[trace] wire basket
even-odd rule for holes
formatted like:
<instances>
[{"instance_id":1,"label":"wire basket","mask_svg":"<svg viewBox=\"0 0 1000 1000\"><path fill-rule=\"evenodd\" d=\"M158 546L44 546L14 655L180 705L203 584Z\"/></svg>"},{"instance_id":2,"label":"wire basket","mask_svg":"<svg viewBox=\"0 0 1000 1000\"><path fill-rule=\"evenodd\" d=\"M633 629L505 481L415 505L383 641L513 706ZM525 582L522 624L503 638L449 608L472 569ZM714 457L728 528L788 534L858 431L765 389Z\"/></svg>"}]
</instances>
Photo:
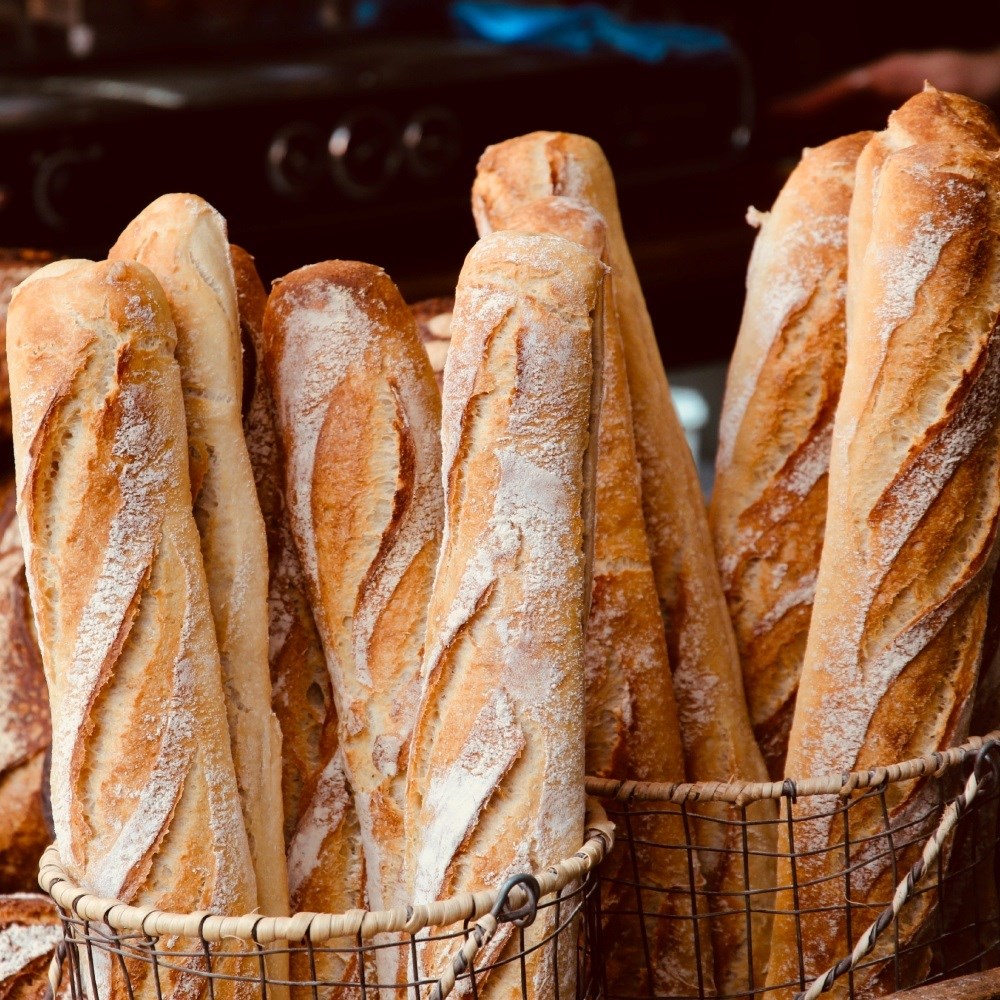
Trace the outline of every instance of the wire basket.
<instances>
[{"instance_id":1,"label":"wire basket","mask_svg":"<svg viewBox=\"0 0 1000 1000\"><path fill-rule=\"evenodd\" d=\"M61 909L65 941L50 973L50 993L76 1000L251 1000L444 1000L449 994L542 1000L645 1000L771 996L810 1000L827 989L857 999L939 980L1000 964L1000 925L995 864L1000 846L1000 732L948 751L870 771L778 783L655 784L588 778L589 808L586 843L576 855L538 875L516 875L501 887L432 904L386 911L295 915L291 919L155 912L92 896L71 884L53 847L44 856L39 881ZM795 928L796 975L770 982L760 950L761 925L785 919ZM848 948L826 963L830 942L807 933L816 916L846 929ZM891 874L885 898L858 898L857 888L873 865ZM718 990L717 941L736 942L725 958L739 973L737 985ZM654 874L666 854L679 857L686 881L665 886ZM821 850L804 847L812 823L838 827L840 835ZM900 813L892 806L900 788L920 788L919 807ZM743 874L741 885L719 884L701 877L702 866ZM751 874L762 859L789 877L755 886ZM690 988L664 991L656 972L663 965ZM803 869L820 858L831 861L821 879L804 878ZM698 858L720 841L724 864L704 866ZM664 922L676 947L657 951ZM777 843L781 832L788 849L758 846ZM680 835L656 841L661 830ZM387 961L398 974L384 976Z\"/></svg>"},{"instance_id":2,"label":"wire basket","mask_svg":"<svg viewBox=\"0 0 1000 1000\"><path fill-rule=\"evenodd\" d=\"M1000 964L1000 922L996 879L1000 833L997 804L1000 793L1000 731L950 750L887 767L802 781L660 784L588 778L587 793L600 798L616 828L616 847L602 865L593 905L600 910L594 921L607 961L594 963L602 974L601 991L606 1000L641 1000L666 995L687 1000L729 997L813 997L828 990L853 999L897 991ZM689 984L665 993L658 971L657 939L665 922L687 969L672 965L673 983ZM791 943L768 979L770 933L774 921L781 921ZM671 854L683 857L687 881L668 885L651 874ZM723 884L698 876L707 849L713 869L731 873ZM762 862L773 865L778 876L768 884L754 884L751 874ZM629 969L612 960L620 942L630 955ZM655 832L669 822L680 837L658 840ZM833 832L818 846L813 827ZM720 962L712 947L721 941L727 946ZM815 934L816 926L838 930L838 934Z\"/></svg>"},{"instance_id":3,"label":"wire basket","mask_svg":"<svg viewBox=\"0 0 1000 1000\"><path fill-rule=\"evenodd\" d=\"M300 913L288 918L169 913L96 897L73 885L54 846L49 848L41 861L39 882L60 908L64 939L50 968L48 996L81 1000L367 1000L442 1000L450 994L478 998L486 982L505 984L507 996L597 999L601 980L593 960L601 951L593 942L597 866L614 844L613 827L597 802L589 802L585 843L578 853L541 873L515 875L497 889L468 893L439 902L384 911L353 910L343 914Z\"/></svg>"}]
</instances>

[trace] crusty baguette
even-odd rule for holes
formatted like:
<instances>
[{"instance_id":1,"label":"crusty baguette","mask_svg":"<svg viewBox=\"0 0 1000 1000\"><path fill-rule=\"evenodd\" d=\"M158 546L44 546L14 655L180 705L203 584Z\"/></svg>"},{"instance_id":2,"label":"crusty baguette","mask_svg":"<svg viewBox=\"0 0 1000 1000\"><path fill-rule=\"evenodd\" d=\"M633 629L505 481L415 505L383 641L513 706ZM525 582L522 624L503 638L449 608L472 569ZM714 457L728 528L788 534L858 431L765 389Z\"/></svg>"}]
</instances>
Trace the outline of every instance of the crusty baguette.
<instances>
[{"instance_id":1,"label":"crusty baguette","mask_svg":"<svg viewBox=\"0 0 1000 1000\"><path fill-rule=\"evenodd\" d=\"M585 638L586 769L589 775L650 781L685 781L683 751L665 638L642 513L640 476L636 459L628 385L611 272L604 277L603 301L604 359L597 458L592 597ZM632 847L622 843L604 868L609 883L601 906L606 918L603 934L606 972L611 993L628 992L637 980L657 995L694 995L699 989L696 954L710 974L706 988L711 991L711 944L707 920L700 930L701 940L696 946L691 901L691 888L703 889L697 860L693 858L696 883L692 888L686 851L652 849L651 844L684 844L685 836L680 813L663 811L636 816L632 821ZM570 198L553 196L524 204L507 219L507 229L525 232L547 232L576 242L600 258L606 257L606 223L594 207ZM643 922L636 915L638 890L627 884L635 879L628 850L633 850L643 884L661 889L642 893Z\"/></svg>"},{"instance_id":2,"label":"crusty baguette","mask_svg":"<svg viewBox=\"0 0 1000 1000\"><path fill-rule=\"evenodd\" d=\"M850 135L806 151L768 214L749 210L748 221L759 228L749 266L743 318L728 373L710 514L713 539L736 636L751 723L773 780L784 777L784 762L811 611L826 516L827 473L833 418L843 377L848 218L857 160L872 132Z\"/></svg>"},{"instance_id":3,"label":"crusty baguette","mask_svg":"<svg viewBox=\"0 0 1000 1000\"><path fill-rule=\"evenodd\" d=\"M0 441L9 441L12 433L10 410L9 378L6 354L6 317L11 295L15 287L29 275L52 259L51 255L45 252L29 250L0 250ZM9 468L10 460L5 454L2 461L2 468Z\"/></svg>"},{"instance_id":4,"label":"crusty baguette","mask_svg":"<svg viewBox=\"0 0 1000 1000\"><path fill-rule=\"evenodd\" d=\"M221 662L233 756L257 882L260 911L270 916L288 914L288 889L282 824L280 730L271 709L267 624L268 565L265 533L243 432L241 413L242 385L241 348L236 291L224 219L201 198L173 193L157 199L129 224L108 256L112 259L138 260L154 272L166 293L177 332L177 354L184 391L195 520L198 526Z\"/></svg>"},{"instance_id":5,"label":"crusty baguette","mask_svg":"<svg viewBox=\"0 0 1000 1000\"><path fill-rule=\"evenodd\" d=\"M105 897L175 911L251 912L257 905L254 875L241 811L224 710L220 664L196 525L191 512L183 399L170 310L163 291L147 268L127 262L66 261L50 264L22 283L11 302L8 329L19 518L30 591L52 706L52 812L62 861L79 886ZM93 953L100 997L125 998L122 972L106 952ZM196 995L201 991L180 970L193 958L159 971L163 998ZM155 995L151 965L128 960L135 997ZM244 997L248 988L218 981L215 996ZM183 948L191 942L161 940L160 948ZM233 963L219 959L216 971L239 971Z\"/></svg>"},{"instance_id":6,"label":"crusty baguette","mask_svg":"<svg viewBox=\"0 0 1000 1000\"><path fill-rule=\"evenodd\" d=\"M1000 138L992 112L981 103L961 95L938 90L926 83L924 91L909 100L891 115L892 131L883 135L881 143L870 150L871 167L858 177L854 225L867 231L870 227L872 188L884 157L895 147L927 142L970 143L987 153L998 153ZM980 680L976 696L971 732L982 735L1000 726L1000 590L994 587L991 593ZM852 242L852 267L859 268L865 247L865 240L855 238Z\"/></svg>"},{"instance_id":7,"label":"crusty baguette","mask_svg":"<svg viewBox=\"0 0 1000 1000\"><path fill-rule=\"evenodd\" d=\"M665 628L689 781L766 780L768 774L750 726L732 627L721 586L696 468L671 400L654 333L624 235L610 168L598 145L585 137L561 133L537 132L487 148L480 161L471 201L480 235L504 227L511 213L526 201L555 194L577 198L597 208L608 226L607 262L611 266L625 356L647 536ZM746 935L743 858L739 812L723 803L702 802L694 808L711 818L695 825L701 851L702 869L712 896L716 987L724 994L747 988ZM773 830L766 825L751 826L751 886L763 890L773 882L773 864L768 854L774 843ZM767 963L767 897L755 896L761 904L753 934L754 964L758 977ZM750 819L764 820L774 814L770 802L762 802L750 810Z\"/></svg>"},{"instance_id":8,"label":"crusty baguette","mask_svg":"<svg viewBox=\"0 0 1000 1000\"><path fill-rule=\"evenodd\" d=\"M265 373L263 345L263 320L268 296L256 272L252 257L239 247L231 247L239 303L241 331L244 343L244 370L250 380L249 403L244 421L244 431L267 536L269 564L269 650L274 710L282 731L282 787L286 849L290 843L305 806L303 792L336 749L335 711L326 663L306 592L306 585L295 549L284 501L283 462L275 421L273 397ZM333 744L328 755L321 754L324 727Z\"/></svg>"},{"instance_id":9,"label":"crusty baguette","mask_svg":"<svg viewBox=\"0 0 1000 1000\"><path fill-rule=\"evenodd\" d=\"M428 355L438 386L442 387L445 364L451 339L450 328L454 305L454 297L440 297L420 301L410 306L418 327L418 331Z\"/></svg>"},{"instance_id":10,"label":"crusty baguette","mask_svg":"<svg viewBox=\"0 0 1000 1000\"><path fill-rule=\"evenodd\" d=\"M440 479L440 397L413 318L388 276L380 268L356 262L331 261L299 269L277 282L269 300L264 326L266 364L276 404L277 422L286 457L286 493L291 526L306 578L330 673L339 722L339 741L360 824L369 905L374 910L405 903L405 884L400 871L404 845L403 816L407 755L420 689L420 671L427 606L440 540L444 504ZM393 973L395 955L381 954Z\"/></svg>"},{"instance_id":11,"label":"crusty baguette","mask_svg":"<svg viewBox=\"0 0 1000 1000\"><path fill-rule=\"evenodd\" d=\"M35 635L24 569L24 558L15 510L16 494L14 476L0 480L0 892L28 891L37 885L38 861L50 841L43 810L43 786L48 778L44 762L51 738L48 696L42 662Z\"/></svg>"},{"instance_id":12,"label":"crusty baguette","mask_svg":"<svg viewBox=\"0 0 1000 1000\"><path fill-rule=\"evenodd\" d=\"M245 350L245 371L253 378L244 428L260 504L265 520L270 568L269 601L269 648L274 710L282 730L282 789L291 910L297 912L319 909L338 913L364 905L364 871L357 817L344 776L342 756L338 753L337 720L329 673L307 594L307 585L294 544L284 496L284 462L275 420L274 398L266 374L263 340L263 323L267 297L250 255L233 245L232 252ZM342 955L316 954L316 974L324 980L352 981L358 965ZM291 979L300 981L312 978L307 952L291 955Z\"/></svg>"},{"instance_id":13,"label":"crusty baguette","mask_svg":"<svg viewBox=\"0 0 1000 1000\"><path fill-rule=\"evenodd\" d=\"M407 787L407 867L415 903L499 884L512 873L541 870L578 850L584 827L584 706L583 627L588 611L597 410L599 406L603 265L582 247L555 236L504 232L482 239L467 256L458 284L442 419L443 474L446 497L445 535L428 616L425 658L426 682L413 739ZM528 998L554 997L551 947L542 947L525 959ZM520 996L520 965L515 962L479 976L479 996ZM420 954L424 974L439 975L452 946L448 941L428 944ZM573 994L575 963L571 947L560 948L558 977L564 996ZM502 955L512 935L507 923L475 962L480 968ZM554 931L550 908L524 933L528 948Z\"/></svg>"},{"instance_id":14,"label":"crusty baguette","mask_svg":"<svg viewBox=\"0 0 1000 1000\"><path fill-rule=\"evenodd\" d=\"M55 951L63 936L59 913L54 903L47 896L27 892L0 896L0 1000L45 1000L49 967ZM64 976L58 997L68 997L70 993L68 976Z\"/></svg>"},{"instance_id":15,"label":"crusty baguette","mask_svg":"<svg viewBox=\"0 0 1000 1000\"><path fill-rule=\"evenodd\" d=\"M893 117L862 153L849 226L848 350L843 387L833 429L826 533L786 767L795 776L862 769L937 751L961 741L967 733L977 679L1000 509L1000 178L996 132L988 151L978 126L965 135L948 102L920 94ZM853 940L872 917L868 902L891 898L895 871L906 872L934 820L920 820L936 804L937 790L924 779L890 785L886 792L889 821L919 846L890 853L876 837L885 824L877 797L858 804L851 812ZM845 866L841 820L826 815L797 828L799 908L832 906L834 911L803 914L800 935L810 943L809 972L815 973L849 951L843 906L844 880L820 881ZM795 917L775 918L770 984L798 981ZM934 908L934 892L909 903L898 926L900 947L917 944ZM892 962L881 970L855 973L855 988L865 995L892 989ZM929 952L911 947L902 967L904 977L926 972ZM778 910L792 909L792 893L779 893ZM789 865L780 864L779 883L790 883ZM792 807L815 814L823 802ZM779 850L788 850L784 825ZM892 935L876 955L892 949Z\"/></svg>"},{"instance_id":16,"label":"crusty baguette","mask_svg":"<svg viewBox=\"0 0 1000 1000\"><path fill-rule=\"evenodd\" d=\"M971 143L988 153L997 153L1000 139L992 113L980 103L961 95L945 92L926 84L924 91L892 114L893 130L899 145L926 142ZM950 847L951 889L945 894L943 919L947 931L966 927L973 893L977 895L976 905L981 920L1000 920L1000 905L995 874L996 858L974 865L975 860L995 851L993 832L997 804L980 806L978 823L959 828ZM990 590L980 671L969 733L985 734L1000 727L1000 642L1000 593L994 572L994 584ZM870 227L872 182L889 147L873 148L870 168L859 178L858 217L863 218L866 231ZM953 968L975 957L980 944L965 933L960 933L949 940L949 959ZM925 921L925 934L938 932L937 916L931 921ZM864 241L854 240L855 254L863 255ZM917 953L925 960L926 951Z\"/></svg>"}]
</instances>

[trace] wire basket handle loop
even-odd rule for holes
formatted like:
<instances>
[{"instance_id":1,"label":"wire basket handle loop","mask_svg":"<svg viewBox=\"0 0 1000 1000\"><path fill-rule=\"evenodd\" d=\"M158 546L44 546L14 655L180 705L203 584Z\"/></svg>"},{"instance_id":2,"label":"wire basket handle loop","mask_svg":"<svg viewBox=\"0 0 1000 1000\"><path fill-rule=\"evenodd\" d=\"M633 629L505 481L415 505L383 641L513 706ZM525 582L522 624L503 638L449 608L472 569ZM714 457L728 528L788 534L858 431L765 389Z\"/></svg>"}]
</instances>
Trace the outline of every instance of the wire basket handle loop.
<instances>
[{"instance_id":1,"label":"wire basket handle loop","mask_svg":"<svg viewBox=\"0 0 1000 1000\"><path fill-rule=\"evenodd\" d=\"M937 827L925 844L921 857L915 862L905 877L897 886L891 904L881 911L876 919L861 936L853 951L814 979L807 990L795 993L795 1000L816 1000L821 994L830 990L835 981L855 968L873 949L884 930L890 926L913 895L917 884L928 870L934 865L945 843L960 819L969 809L979 793L997 774L997 763L992 759L1000 749L1000 741L990 738L977 752L974 764L963 790L946 808Z\"/></svg>"},{"instance_id":2,"label":"wire basket handle loop","mask_svg":"<svg viewBox=\"0 0 1000 1000\"><path fill-rule=\"evenodd\" d=\"M453 990L459 976L467 972L479 951L492 939L501 923L508 922L525 929L535 921L539 901L542 894L539 880L529 872L511 876L501 886L497 893L496 900L490 912L479 919L432 989L431 1000L445 1000ZM509 909L509 898L514 887L520 887L527 896L526 902L514 909Z\"/></svg>"},{"instance_id":3,"label":"wire basket handle loop","mask_svg":"<svg viewBox=\"0 0 1000 1000\"><path fill-rule=\"evenodd\" d=\"M1000 739L995 739L985 744L977 755L974 764L973 771L982 785L991 778L996 780L1000 773Z\"/></svg>"},{"instance_id":4,"label":"wire basket handle loop","mask_svg":"<svg viewBox=\"0 0 1000 1000\"><path fill-rule=\"evenodd\" d=\"M500 922L510 922L521 928L526 928L534 922L541 893L541 887L536 877L528 872L512 876L505 881L498 892L497 900L490 913ZM510 892L514 887L519 885L523 887L528 897L524 904L514 910L508 909Z\"/></svg>"}]
</instances>

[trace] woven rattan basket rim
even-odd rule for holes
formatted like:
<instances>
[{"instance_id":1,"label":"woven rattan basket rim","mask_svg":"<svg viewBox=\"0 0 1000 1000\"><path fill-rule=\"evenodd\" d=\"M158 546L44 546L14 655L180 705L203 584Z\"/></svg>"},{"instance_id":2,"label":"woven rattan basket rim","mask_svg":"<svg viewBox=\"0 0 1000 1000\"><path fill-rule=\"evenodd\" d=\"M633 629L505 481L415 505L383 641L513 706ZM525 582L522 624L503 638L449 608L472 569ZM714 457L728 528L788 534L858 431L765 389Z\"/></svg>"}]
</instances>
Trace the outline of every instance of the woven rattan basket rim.
<instances>
[{"instance_id":1,"label":"woven rattan basket rim","mask_svg":"<svg viewBox=\"0 0 1000 1000\"><path fill-rule=\"evenodd\" d=\"M55 844L44 852L40 865L38 883L62 909L84 920L103 923L116 932L141 933L154 937L173 935L212 942L241 940L250 945L309 941L320 943L336 938L369 939L381 933L399 932L413 934L430 927L444 927L480 917L491 911L498 897L498 889L462 894L429 904L378 911L351 910L341 914L298 913L290 917L266 917L256 914L225 916L197 912L184 914L135 906L89 894L71 881L63 866ZM597 800L588 800L584 844L577 853L536 875L541 898L556 893L596 868L614 845L614 827ZM517 884L507 898L512 911L528 903L528 892Z\"/></svg>"},{"instance_id":2,"label":"woven rattan basket rim","mask_svg":"<svg viewBox=\"0 0 1000 1000\"><path fill-rule=\"evenodd\" d=\"M857 789L874 788L923 776L937 776L976 755L987 742L1000 742L1000 730L995 730L983 736L971 738L960 746L897 763L862 771L840 773L804 779L785 779L779 782L755 783L742 781L685 783L661 783L589 777L585 780L588 795L607 800L633 800L681 803L721 801L743 806L764 799L796 798L835 794L847 795Z\"/></svg>"}]
</instances>

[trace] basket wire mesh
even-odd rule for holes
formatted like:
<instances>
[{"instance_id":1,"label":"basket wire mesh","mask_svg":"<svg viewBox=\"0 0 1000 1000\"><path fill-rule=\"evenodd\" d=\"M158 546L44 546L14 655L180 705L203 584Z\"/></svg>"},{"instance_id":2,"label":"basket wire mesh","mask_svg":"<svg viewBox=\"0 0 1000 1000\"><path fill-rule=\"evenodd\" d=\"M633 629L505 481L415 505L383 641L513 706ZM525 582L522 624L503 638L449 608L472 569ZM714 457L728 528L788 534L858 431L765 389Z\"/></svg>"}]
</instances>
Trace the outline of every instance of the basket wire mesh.
<instances>
[{"instance_id":1,"label":"basket wire mesh","mask_svg":"<svg viewBox=\"0 0 1000 1000\"><path fill-rule=\"evenodd\" d=\"M724 1000L765 995L790 999L837 966L824 988L851 998L896 991L1000 965L1000 918L996 878L1000 831L997 806L1000 795L1000 733L953 750L888 768L797 783L707 785L638 783L588 779L588 792L601 796L616 830L615 852L601 869L600 923L630 921L632 934L643 942L645 961L629 974L604 983L606 1000L647 1000L657 996L648 942L651 924L664 919L689 921L697 939L705 922L729 923L733 939L744 935L747 947L725 959L744 969L739 992L715 991L712 958L701 951L695 990L672 996L677 1000ZM639 866L615 863L615 855L637 857L637 850L683 852L693 859L706 848L698 827L706 822L738 826L745 882L738 889L701 884L692 876L687 885L664 888L647 879ZM794 930L794 971L780 980L756 964L753 913L762 911ZM644 817L670 811L682 816L683 843L651 843L634 834ZM750 879L750 862L757 852L774 859L780 875L777 886L753 886ZM910 874L955 798L961 798L929 865L921 864L917 880ZM826 961L831 943L808 933L818 921L841 929L846 946ZM777 844L782 832L788 850L755 852L749 832L759 826L772 827L770 840ZM923 782L918 807L898 813L892 806L900 787L911 787ZM781 810L775 819L750 819L747 808L762 798L779 798ZM655 902L661 893L686 894L691 917ZM876 918L880 921L871 952L847 961ZM706 796L731 802L728 817L697 810ZM829 825L838 835L818 848L808 833L816 824ZM906 889L898 920L892 919L895 890L902 882ZM864 895L864 884L887 885L887 895ZM974 768L978 780L968 801L966 783ZM823 872L808 878L804 868Z\"/></svg>"},{"instance_id":2,"label":"basket wire mesh","mask_svg":"<svg viewBox=\"0 0 1000 1000\"><path fill-rule=\"evenodd\" d=\"M601 799L616 833L597 808L591 814L587 843L579 854L537 876L515 876L496 891L464 896L429 907L344 915L300 914L290 919L164 914L95 898L72 886L50 848L40 881L60 907L66 946L60 994L75 1000L171 1000L175 997L246 1000L442 1000L449 995L496 998L498 971L506 968L504 1000L654 1000L656 994L654 927L661 920L686 921L693 942L690 992L670 994L675 1000L732 1000L766 995L787 1000L810 989L809 1000L824 989L852 998L904 989L1000 965L1000 921L996 878L1000 833L1000 732L940 754L866 772L775 784L654 784L588 778L588 793ZM724 824L735 831L745 883L739 888L712 886L698 876L697 853L713 840L699 835L703 823ZM796 969L777 982L755 963L755 911L794 925ZM744 971L739 992L716 992L708 927L726 921L747 947L734 959ZM682 852L688 873L687 885L657 885L642 863L660 852ZM785 867L789 877L777 886L752 886L750 872L755 851ZM824 946L807 929L818 916L844 930L846 946L827 963ZM607 959L625 924L637 961L626 971ZM659 843L647 832L665 828L647 820L664 812L675 815L683 840ZM820 848L803 846L810 823L832 823L838 835ZM864 896L860 889L872 867L887 873L885 895ZM282 954L310 973L292 978L275 976L270 959ZM919 808L893 812L901 787L920 787ZM783 831L788 850L755 848L754 826L763 827L775 843ZM392 982L380 981L375 957L392 953L398 973ZM781 801L779 816L761 819L752 805L765 797ZM351 974L325 978L322 962L334 955ZM727 815L697 809L705 799L730 803ZM818 857L826 863L822 877L804 878L803 869ZM659 895L684 894L684 906L661 906ZM488 951L488 942L509 936L499 956ZM424 958L437 956L433 970Z\"/></svg>"},{"instance_id":3,"label":"basket wire mesh","mask_svg":"<svg viewBox=\"0 0 1000 1000\"><path fill-rule=\"evenodd\" d=\"M461 895L439 903L380 912L356 911L341 915L298 914L291 918L223 917L207 914L169 914L93 897L71 884L53 847L43 858L40 881L59 906L65 949L55 962L49 993L75 1000L192 1000L250 1000L420 1000L424 997L468 996L478 1000L487 982L512 981L523 1000L539 995L539 987L552 996L594 1000L600 995L600 978L593 960L602 953L592 937L600 932L590 900L600 887L594 870L613 843L612 828L598 806L588 816L587 841L578 853L536 876L522 874L511 877L498 890ZM497 957L475 960L480 948L492 937L509 938ZM398 973L391 982L380 981L377 971L387 954ZM454 957L444 969L425 961L425 953ZM324 963L331 958L346 973L338 977L324 975ZM284 964L309 971L292 978L274 972Z\"/></svg>"},{"instance_id":4,"label":"basket wire mesh","mask_svg":"<svg viewBox=\"0 0 1000 1000\"><path fill-rule=\"evenodd\" d=\"M98 981L99 954L106 956L120 970L122 994L132 1000L137 996L136 963L149 969L153 996L163 998L170 996L165 981L180 972L186 980L199 982L213 1000L224 995L246 995L248 986L256 997L274 996L277 991L291 989L294 996L318 1000L332 996L370 1000L393 997L418 999L433 993L440 979L421 976L418 953L430 942L446 942L453 952L474 935L477 924L467 919L459 928L443 931L400 934L397 941L377 943L363 940L359 934L353 942L317 944L308 939L296 946L256 945L251 952L242 941L226 948L196 938L189 946L164 952L156 935L111 930L106 924L63 914L66 957L60 992L74 1000L107 996ZM546 900L529 904L519 918L520 909L499 914L500 922L517 921L515 953L491 963L470 966L457 975L456 995L478 996L490 971L513 964L519 967L522 997L532 996L527 979L527 958L535 952L543 952L552 970L556 996L564 995L558 980L566 965L565 950L571 953L575 982L572 995L588 1000L599 996L599 983L590 959L595 950L590 940L595 931L586 902L597 890L597 879L589 879L567 891L559 891ZM305 956L314 972L325 954L356 958L357 977L341 980L325 980L314 974L311 979L294 980L274 978L267 970L270 956ZM407 954L409 974L402 982L380 983L371 973L376 952L387 949ZM523 930L547 909L553 912L553 923L541 939L528 945ZM241 966L240 971L219 971L233 962Z\"/></svg>"}]
</instances>

